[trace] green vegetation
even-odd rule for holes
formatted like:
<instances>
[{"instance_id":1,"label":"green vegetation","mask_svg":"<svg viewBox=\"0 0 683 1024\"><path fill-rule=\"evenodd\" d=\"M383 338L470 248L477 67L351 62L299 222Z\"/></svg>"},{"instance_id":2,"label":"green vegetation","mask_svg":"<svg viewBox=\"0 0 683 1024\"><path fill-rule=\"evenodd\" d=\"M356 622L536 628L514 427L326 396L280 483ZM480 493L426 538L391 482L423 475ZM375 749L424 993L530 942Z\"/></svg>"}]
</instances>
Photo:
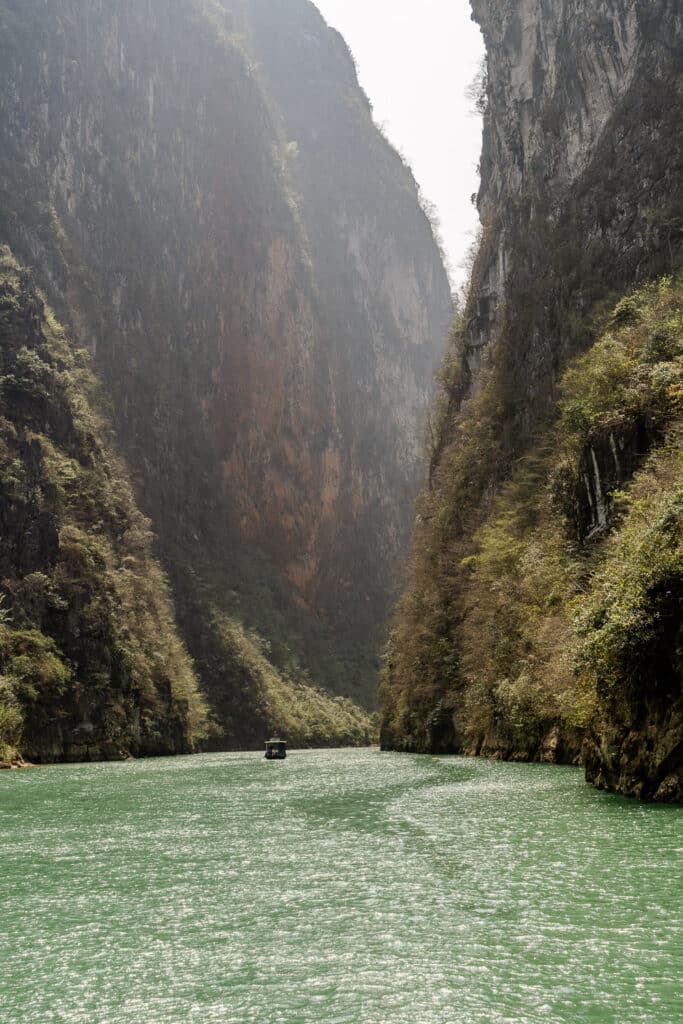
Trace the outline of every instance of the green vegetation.
<instances>
[{"instance_id":1,"label":"green vegetation","mask_svg":"<svg viewBox=\"0 0 683 1024\"><path fill-rule=\"evenodd\" d=\"M313 686L307 674L294 672L290 674L276 668L269 657L270 645L257 634L248 630L237 620L214 610L213 625L215 633L220 639L225 667L233 675L240 670L249 680L248 699L256 704L254 709L268 734L277 731L286 737L291 746L361 746L371 744L376 736L370 717L348 698L334 697L322 690Z\"/></svg>"},{"instance_id":2,"label":"green vegetation","mask_svg":"<svg viewBox=\"0 0 683 1024\"><path fill-rule=\"evenodd\" d=\"M400 607L388 652L383 687L385 705L384 742L424 749L447 747L524 757L577 755L582 732L617 702L629 703L635 690L680 692L680 625L683 606L683 454L683 280L652 283L622 300L603 322L598 342L570 364L561 381L556 416L492 498L482 498L481 475L493 479L497 453L490 424L495 421L495 373L485 368L481 388L469 401L449 444L443 446L433 488L423 497L410 587Z\"/></svg>"},{"instance_id":3,"label":"green vegetation","mask_svg":"<svg viewBox=\"0 0 683 1024\"><path fill-rule=\"evenodd\" d=\"M649 458L622 499L622 520L619 528L607 542L591 582L591 589L576 603L575 624L578 640L576 647L577 674L581 685L594 699L619 700L625 687L628 691L646 681L648 689L670 685L674 675L681 673L680 644L683 613L683 431L680 419L670 433L666 444Z\"/></svg>"},{"instance_id":4,"label":"green vegetation","mask_svg":"<svg viewBox=\"0 0 683 1024\"><path fill-rule=\"evenodd\" d=\"M3 529L0 580L4 599L0 624L0 758L12 757L20 748L33 757L117 756L126 751L149 753L193 750L207 735L208 719L191 662L177 634L165 577L153 555L150 525L137 509L123 465L113 452L107 426L97 411L97 383L87 367L87 355L72 348L64 332L6 246L0 250L0 515Z\"/></svg>"},{"instance_id":5,"label":"green vegetation","mask_svg":"<svg viewBox=\"0 0 683 1024\"><path fill-rule=\"evenodd\" d=\"M172 554L174 588L188 603L178 605L179 616L187 635L200 641L201 653L196 662L201 677L221 680L211 695L219 724L210 740L212 747L261 746L265 733L280 730L292 744L303 746L363 745L377 738L371 715L356 703L316 687L316 663L335 658L335 648L331 642L327 648L306 630L308 619L291 613L295 606L264 555L235 539L229 542L235 554L232 570L233 589L227 590L220 566L212 565L206 548L179 544ZM353 684L363 667L353 662L354 650L349 649L346 662L327 664L327 681Z\"/></svg>"},{"instance_id":6,"label":"green vegetation","mask_svg":"<svg viewBox=\"0 0 683 1024\"><path fill-rule=\"evenodd\" d=\"M680 304L681 289L666 278L661 284L646 287L618 303L607 323L605 333L589 352L570 366L562 381L560 407L562 422L560 437L569 457L576 461L582 450L596 438L638 421L646 421L651 432L658 430L680 410L682 393L681 370L681 336L683 329Z\"/></svg>"}]
</instances>

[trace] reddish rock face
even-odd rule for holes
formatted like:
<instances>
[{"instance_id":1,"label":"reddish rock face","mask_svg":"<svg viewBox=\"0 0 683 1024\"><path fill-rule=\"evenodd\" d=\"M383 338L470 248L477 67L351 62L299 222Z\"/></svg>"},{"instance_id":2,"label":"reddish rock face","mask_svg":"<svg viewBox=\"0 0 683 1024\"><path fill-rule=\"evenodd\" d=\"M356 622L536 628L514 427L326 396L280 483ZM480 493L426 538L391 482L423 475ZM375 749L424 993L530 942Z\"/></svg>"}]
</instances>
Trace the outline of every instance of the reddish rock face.
<instances>
[{"instance_id":1,"label":"reddish rock face","mask_svg":"<svg viewBox=\"0 0 683 1024\"><path fill-rule=\"evenodd\" d=\"M336 691L372 702L377 646L402 566L412 523L412 501L422 477L422 424L451 312L447 277L410 173L374 126L347 48L309 3L232 2L229 16L218 4L89 0L77 13L67 0L49 5L29 0L4 24L0 48L0 147L5 181L23 184L3 193L3 234L38 270L58 313L91 351L111 401L113 419L145 510L152 517L172 586L181 628L230 740L261 728L240 674L227 667L212 623L217 612L234 613L272 642L272 657Z\"/></svg>"}]
</instances>

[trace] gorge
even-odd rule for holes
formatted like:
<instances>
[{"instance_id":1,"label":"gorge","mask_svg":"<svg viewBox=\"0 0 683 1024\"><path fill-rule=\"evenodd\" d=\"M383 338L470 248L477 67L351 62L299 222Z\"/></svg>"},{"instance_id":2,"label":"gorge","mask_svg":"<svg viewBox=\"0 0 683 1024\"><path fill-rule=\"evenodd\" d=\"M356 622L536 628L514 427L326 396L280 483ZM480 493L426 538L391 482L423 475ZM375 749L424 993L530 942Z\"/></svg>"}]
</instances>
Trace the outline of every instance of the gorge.
<instances>
[{"instance_id":1,"label":"gorge","mask_svg":"<svg viewBox=\"0 0 683 1024\"><path fill-rule=\"evenodd\" d=\"M482 227L467 295L455 318L444 261L411 171L375 125L349 49L308 0L0 0L0 596L0 760L71 761L258 746L270 730L282 729L292 745L364 745L374 740L379 669L381 745L391 750L581 764L597 787L664 803L683 800L683 357L681 249L683 234L683 14L676 0L471 0L488 52L477 99L485 114L478 209Z\"/></svg>"},{"instance_id":2,"label":"gorge","mask_svg":"<svg viewBox=\"0 0 683 1024\"><path fill-rule=\"evenodd\" d=\"M410 535L413 500L422 479L422 432L433 378L452 311L448 281L411 173L374 125L348 49L307 1L220 3L210 0L87 0L3 0L0 4L0 240L5 246L3 405L8 463L21 462L21 480L3 477L3 682L4 745L38 761L260 744L269 729L284 729L292 743L367 743L372 733L366 709L373 708L379 646ZM101 548L116 545L116 569L138 593L129 609L102 569ZM71 591L75 572L60 569L72 520L79 528L79 621ZM84 449L71 434L85 400L101 420ZM29 662L35 645L59 666L36 688ZM137 615L163 573L169 581L156 588L164 624ZM131 529L117 506L120 498L138 525L143 549L127 550ZM56 410L55 377L68 379L67 409ZM90 469L107 477L95 495L85 483ZM88 364L97 377L86 397L80 392ZM177 654L169 663L159 632Z\"/></svg>"},{"instance_id":3,"label":"gorge","mask_svg":"<svg viewBox=\"0 0 683 1024\"><path fill-rule=\"evenodd\" d=\"M483 119L477 237L465 292L453 295L435 218L407 163L376 124L349 47L309 0L0 0L0 918L3 927L0 1021L46 1024L675 1024L683 1001L683 8L680 0L455 0L399 5L412 56L399 71L412 84L435 53L417 51L412 24L459 1L481 29L487 56L467 94ZM288 755L264 758L263 741L277 732Z\"/></svg>"}]
</instances>

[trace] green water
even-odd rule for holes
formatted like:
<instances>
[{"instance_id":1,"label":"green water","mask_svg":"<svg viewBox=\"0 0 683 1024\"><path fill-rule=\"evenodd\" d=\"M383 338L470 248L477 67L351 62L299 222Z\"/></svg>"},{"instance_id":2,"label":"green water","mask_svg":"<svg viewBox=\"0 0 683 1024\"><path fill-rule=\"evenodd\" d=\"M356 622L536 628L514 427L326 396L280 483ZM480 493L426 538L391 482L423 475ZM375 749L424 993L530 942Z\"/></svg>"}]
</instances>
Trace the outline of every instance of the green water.
<instances>
[{"instance_id":1,"label":"green water","mask_svg":"<svg viewBox=\"0 0 683 1024\"><path fill-rule=\"evenodd\" d=\"M641 806L594 792L574 769L426 758L366 751L294 752L286 762L267 762L255 754L228 754L121 764L54 767L0 774L0 1023L5 1024L306 1024L676 1024L683 1019L683 809Z\"/></svg>"}]
</instances>

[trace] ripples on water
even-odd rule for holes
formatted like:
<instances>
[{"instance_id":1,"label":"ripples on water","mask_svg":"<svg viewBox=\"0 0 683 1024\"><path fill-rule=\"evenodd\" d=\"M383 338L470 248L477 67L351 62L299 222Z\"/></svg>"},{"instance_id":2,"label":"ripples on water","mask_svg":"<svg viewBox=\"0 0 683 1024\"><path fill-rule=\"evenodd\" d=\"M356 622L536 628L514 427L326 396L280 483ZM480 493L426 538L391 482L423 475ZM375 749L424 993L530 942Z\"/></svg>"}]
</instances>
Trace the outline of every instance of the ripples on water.
<instances>
[{"instance_id":1,"label":"ripples on water","mask_svg":"<svg viewBox=\"0 0 683 1024\"><path fill-rule=\"evenodd\" d=\"M267 762L258 754L227 754L110 765L79 765L0 774L0 1022L4 1024L602 1024L680 1024L682 1000L683 809L639 805L592 791L574 769L415 757L367 751L293 752L286 762Z\"/></svg>"}]
</instances>

